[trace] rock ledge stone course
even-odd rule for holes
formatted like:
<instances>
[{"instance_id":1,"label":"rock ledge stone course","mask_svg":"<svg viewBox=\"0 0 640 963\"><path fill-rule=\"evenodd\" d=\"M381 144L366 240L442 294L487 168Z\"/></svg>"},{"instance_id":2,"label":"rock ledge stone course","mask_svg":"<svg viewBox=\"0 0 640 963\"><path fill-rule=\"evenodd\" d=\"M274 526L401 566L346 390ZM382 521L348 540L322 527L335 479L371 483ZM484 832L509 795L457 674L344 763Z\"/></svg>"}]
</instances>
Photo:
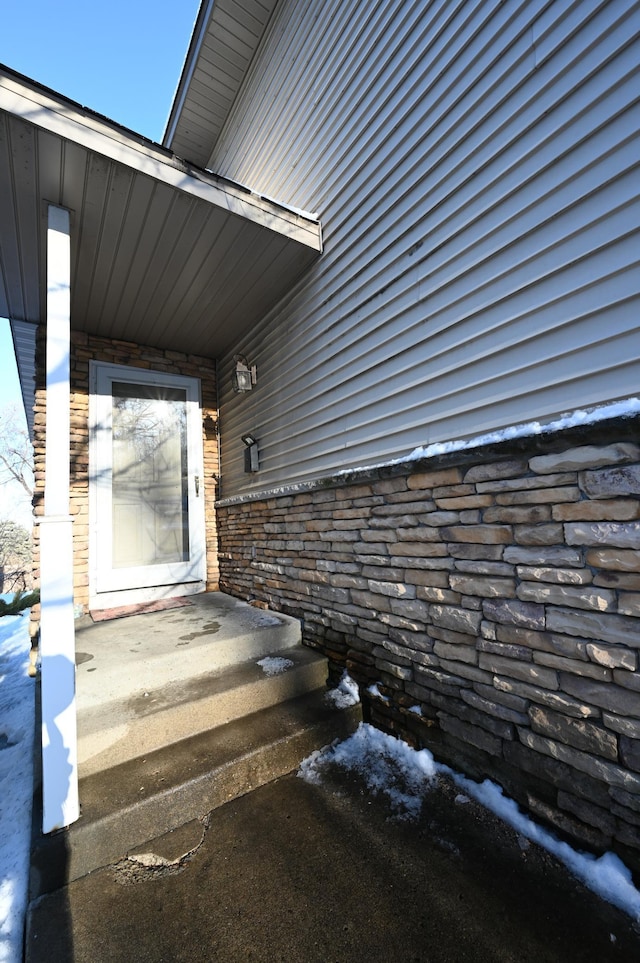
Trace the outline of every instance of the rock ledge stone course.
<instances>
[{"instance_id":1,"label":"rock ledge stone course","mask_svg":"<svg viewBox=\"0 0 640 963\"><path fill-rule=\"evenodd\" d=\"M527 440L447 456L318 482L300 492L219 502L221 589L240 597L257 598L302 620L304 641L328 655L335 679L346 669L359 684L367 717L376 725L422 747L475 778L495 779L523 806L572 842L597 852L612 849L640 875L640 450L637 418L615 424Z\"/></svg>"}]
</instances>

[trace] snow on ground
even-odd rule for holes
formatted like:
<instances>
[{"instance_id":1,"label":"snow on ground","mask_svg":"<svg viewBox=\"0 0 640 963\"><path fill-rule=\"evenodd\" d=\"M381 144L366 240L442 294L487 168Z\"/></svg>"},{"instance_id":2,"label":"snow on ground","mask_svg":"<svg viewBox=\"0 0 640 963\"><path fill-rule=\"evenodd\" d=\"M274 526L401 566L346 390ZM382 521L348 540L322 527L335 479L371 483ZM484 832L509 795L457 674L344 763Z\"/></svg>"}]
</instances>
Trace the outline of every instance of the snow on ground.
<instances>
[{"instance_id":1,"label":"snow on ground","mask_svg":"<svg viewBox=\"0 0 640 963\"><path fill-rule=\"evenodd\" d=\"M34 699L35 695L35 681L27 675L30 643L28 629L30 612L26 610L20 615L0 618L0 963L19 963L22 959L23 927L27 895L33 778Z\"/></svg>"},{"instance_id":2,"label":"snow on ground","mask_svg":"<svg viewBox=\"0 0 640 963\"><path fill-rule=\"evenodd\" d=\"M346 740L315 752L302 762L299 773L307 782L322 783L322 771L329 765L336 765L350 771L355 771L363 778L370 792L386 796L395 819L405 819L418 818L426 791L436 775L436 764L429 750L415 751L404 742L382 732L367 724L361 724L354 734Z\"/></svg>"},{"instance_id":3,"label":"snow on ground","mask_svg":"<svg viewBox=\"0 0 640 963\"><path fill-rule=\"evenodd\" d=\"M471 797L490 810L524 837L534 842L555 856L591 890L640 922L640 891L633 886L631 872L615 854L607 853L600 857L577 851L522 813L515 802L504 795L500 787L488 780L477 783L436 762L428 750L415 750L403 741L362 723L354 734L346 740L312 753L301 765L298 774L307 781L320 784L329 767L335 766L360 775L372 793L386 796L394 819L417 819L430 787L440 773L450 777L462 792L454 800L461 805Z\"/></svg>"},{"instance_id":4,"label":"snow on ground","mask_svg":"<svg viewBox=\"0 0 640 963\"><path fill-rule=\"evenodd\" d=\"M439 765L438 770L449 775L460 789L490 810L519 833L554 855L579 879L590 889L604 899L630 915L635 921L640 922L640 891L633 885L631 872L617 856L610 852L599 857L576 850L522 813L515 802L504 795L502 788L488 779L478 784L443 765Z\"/></svg>"}]
</instances>

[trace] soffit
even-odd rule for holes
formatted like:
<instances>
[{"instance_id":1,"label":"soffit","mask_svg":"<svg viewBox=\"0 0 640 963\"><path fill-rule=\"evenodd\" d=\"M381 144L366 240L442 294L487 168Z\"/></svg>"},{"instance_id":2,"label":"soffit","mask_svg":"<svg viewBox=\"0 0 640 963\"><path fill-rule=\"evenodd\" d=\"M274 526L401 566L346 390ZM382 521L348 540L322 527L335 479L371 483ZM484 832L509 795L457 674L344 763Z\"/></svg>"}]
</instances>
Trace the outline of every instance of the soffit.
<instances>
[{"instance_id":1,"label":"soffit","mask_svg":"<svg viewBox=\"0 0 640 963\"><path fill-rule=\"evenodd\" d=\"M49 202L71 210L71 324L73 329L97 335L214 357L232 347L281 299L322 248L319 222L263 198L238 185L185 164L168 151L5 69L0 67L0 317L35 325L46 316L46 210ZM23 364L20 372L28 381L29 373Z\"/></svg>"},{"instance_id":2,"label":"soffit","mask_svg":"<svg viewBox=\"0 0 640 963\"><path fill-rule=\"evenodd\" d=\"M162 143L176 154L204 168L208 166L215 145L278 0L203 0L200 9Z\"/></svg>"}]
</instances>

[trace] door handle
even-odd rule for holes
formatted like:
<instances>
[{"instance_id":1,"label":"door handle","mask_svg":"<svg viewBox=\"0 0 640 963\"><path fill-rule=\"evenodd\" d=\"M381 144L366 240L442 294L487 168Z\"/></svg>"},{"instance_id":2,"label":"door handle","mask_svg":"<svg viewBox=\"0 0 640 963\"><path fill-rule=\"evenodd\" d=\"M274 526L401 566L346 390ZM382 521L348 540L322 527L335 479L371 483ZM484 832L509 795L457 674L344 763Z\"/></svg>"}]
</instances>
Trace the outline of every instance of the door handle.
<instances>
[{"instance_id":1,"label":"door handle","mask_svg":"<svg viewBox=\"0 0 640 963\"><path fill-rule=\"evenodd\" d=\"M194 475L195 491L196 497L199 497L200 479L198 474Z\"/></svg>"}]
</instances>

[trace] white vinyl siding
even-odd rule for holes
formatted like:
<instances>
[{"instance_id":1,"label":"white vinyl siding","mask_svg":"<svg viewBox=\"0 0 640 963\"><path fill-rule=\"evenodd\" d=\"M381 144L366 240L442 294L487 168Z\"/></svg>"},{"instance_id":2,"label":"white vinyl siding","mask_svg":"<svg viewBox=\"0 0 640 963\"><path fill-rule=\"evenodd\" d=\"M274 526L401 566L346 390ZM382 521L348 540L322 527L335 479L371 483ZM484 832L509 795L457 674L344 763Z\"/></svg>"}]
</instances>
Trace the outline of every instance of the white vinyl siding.
<instances>
[{"instance_id":1,"label":"white vinyl siding","mask_svg":"<svg viewBox=\"0 0 640 963\"><path fill-rule=\"evenodd\" d=\"M201 166L206 166L211 144L218 136L255 52L277 0L210 0L202 4L198 19L204 18L208 25L202 34L198 32L202 25L196 23L196 34L201 40L189 50L171 114L165 139L175 154Z\"/></svg>"},{"instance_id":2,"label":"white vinyl siding","mask_svg":"<svg viewBox=\"0 0 640 963\"><path fill-rule=\"evenodd\" d=\"M402 456L419 445L477 434L634 394L640 390L639 266L640 180L639 172L640 4L629 1L456 0L436 2L281 0L211 160L213 169L289 205L317 213L322 221L326 251L285 302L235 348L258 366L258 385L250 395L234 396L230 388L232 357L220 360L223 496L265 488ZM241 435L250 429L260 440L260 473L244 476Z\"/></svg>"}]
</instances>

